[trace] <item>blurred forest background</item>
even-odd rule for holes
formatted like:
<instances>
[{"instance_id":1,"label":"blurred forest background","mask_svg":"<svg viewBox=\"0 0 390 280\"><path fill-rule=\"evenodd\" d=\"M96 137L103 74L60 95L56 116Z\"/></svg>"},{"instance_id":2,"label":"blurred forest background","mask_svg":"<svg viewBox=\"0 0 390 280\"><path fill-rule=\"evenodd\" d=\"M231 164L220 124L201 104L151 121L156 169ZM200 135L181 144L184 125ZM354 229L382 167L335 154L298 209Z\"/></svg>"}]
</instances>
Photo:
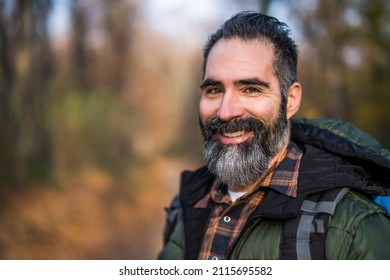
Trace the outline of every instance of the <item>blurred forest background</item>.
<instances>
[{"instance_id":1,"label":"blurred forest background","mask_svg":"<svg viewBox=\"0 0 390 280\"><path fill-rule=\"evenodd\" d=\"M233 14L241 10L263 11L289 24L300 47L299 81L303 84L304 96L300 116L341 118L352 122L378 139L385 147L390 148L389 122L390 118L390 0L299 0L295 1L269 0L246 1L224 0L181 1L135 0L0 0L0 259L154 259L162 243L162 230L165 217L164 208L178 188L179 172L183 169L193 169L202 164L202 146L197 124L197 116L202 48L209 34ZM54 25L64 16L68 19L61 30Z\"/></svg>"}]
</instances>

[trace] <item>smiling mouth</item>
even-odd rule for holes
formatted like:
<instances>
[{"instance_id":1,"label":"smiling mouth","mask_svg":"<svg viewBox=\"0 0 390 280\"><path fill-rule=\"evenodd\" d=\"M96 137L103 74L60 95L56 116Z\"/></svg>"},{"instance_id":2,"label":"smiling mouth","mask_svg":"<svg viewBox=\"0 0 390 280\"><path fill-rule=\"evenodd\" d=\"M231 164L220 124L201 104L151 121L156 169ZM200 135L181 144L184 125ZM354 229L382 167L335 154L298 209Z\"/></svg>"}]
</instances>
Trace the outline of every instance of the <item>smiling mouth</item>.
<instances>
[{"instance_id":1,"label":"smiling mouth","mask_svg":"<svg viewBox=\"0 0 390 280\"><path fill-rule=\"evenodd\" d=\"M240 144L247 141L252 138L253 138L253 132L247 131L238 131L234 132L225 132L221 134L220 133L219 139L222 143L227 145L234 144Z\"/></svg>"},{"instance_id":2,"label":"smiling mouth","mask_svg":"<svg viewBox=\"0 0 390 280\"><path fill-rule=\"evenodd\" d=\"M224 136L228 138L233 138L243 136L243 135L249 133L246 131L238 131L236 132L229 132L231 133L227 132L223 133L223 137Z\"/></svg>"}]
</instances>

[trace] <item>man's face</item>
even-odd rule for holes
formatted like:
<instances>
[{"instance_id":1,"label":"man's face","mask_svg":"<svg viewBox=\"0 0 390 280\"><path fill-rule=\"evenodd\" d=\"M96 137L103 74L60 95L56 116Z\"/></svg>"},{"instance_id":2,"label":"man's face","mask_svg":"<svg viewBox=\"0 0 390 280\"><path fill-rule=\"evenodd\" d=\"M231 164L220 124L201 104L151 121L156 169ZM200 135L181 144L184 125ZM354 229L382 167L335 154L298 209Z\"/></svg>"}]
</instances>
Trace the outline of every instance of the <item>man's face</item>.
<instances>
[{"instance_id":1,"label":"man's face","mask_svg":"<svg viewBox=\"0 0 390 280\"><path fill-rule=\"evenodd\" d=\"M233 187L244 187L257 181L262 174L268 169L271 161L284 146L287 140L288 130L285 104L283 104L278 80L273 72L273 51L270 45L258 40L246 41L235 39L218 41L212 49L209 55L201 88L202 92L200 103L200 123L205 143L205 157L210 170L223 182Z\"/></svg>"}]
</instances>

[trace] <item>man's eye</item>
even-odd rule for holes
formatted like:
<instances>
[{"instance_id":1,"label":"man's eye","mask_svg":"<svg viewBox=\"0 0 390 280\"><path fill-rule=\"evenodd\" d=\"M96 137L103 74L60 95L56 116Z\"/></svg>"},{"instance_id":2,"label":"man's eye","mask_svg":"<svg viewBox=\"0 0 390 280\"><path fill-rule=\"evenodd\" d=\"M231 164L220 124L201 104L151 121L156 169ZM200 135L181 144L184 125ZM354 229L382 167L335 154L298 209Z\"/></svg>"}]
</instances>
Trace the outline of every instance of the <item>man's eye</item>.
<instances>
[{"instance_id":1,"label":"man's eye","mask_svg":"<svg viewBox=\"0 0 390 280\"><path fill-rule=\"evenodd\" d=\"M253 94L257 94L261 93L261 90L257 88L253 87L248 87L244 89L244 91L245 93L253 95Z\"/></svg>"},{"instance_id":2,"label":"man's eye","mask_svg":"<svg viewBox=\"0 0 390 280\"><path fill-rule=\"evenodd\" d=\"M222 93L224 91L220 88L209 88L205 90L205 93L208 95L214 95Z\"/></svg>"}]
</instances>

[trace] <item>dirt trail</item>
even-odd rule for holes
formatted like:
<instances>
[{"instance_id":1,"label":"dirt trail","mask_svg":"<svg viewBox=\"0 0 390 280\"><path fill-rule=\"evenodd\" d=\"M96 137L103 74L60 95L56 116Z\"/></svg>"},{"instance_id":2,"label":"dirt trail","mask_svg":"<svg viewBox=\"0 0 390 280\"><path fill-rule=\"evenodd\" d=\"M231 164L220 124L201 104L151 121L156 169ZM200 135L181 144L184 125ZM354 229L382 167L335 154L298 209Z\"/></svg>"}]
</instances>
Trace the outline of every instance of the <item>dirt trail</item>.
<instances>
[{"instance_id":1,"label":"dirt trail","mask_svg":"<svg viewBox=\"0 0 390 280\"><path fill-rule=\"evenodd\" d=\"M165 217L163 209L169 202L172 196L177 190L180 170L185 167L180 161L160 159L155 161L140 171L140 175L148 178L146 185L131 188L119 183L111 176L100 171L91 170L78 177L71 180L58 189L41 186L27 186L19 191L3 193L0 205L0 259L155 259L161 246L163 225Z\"/></svg>"}]
</instances>

